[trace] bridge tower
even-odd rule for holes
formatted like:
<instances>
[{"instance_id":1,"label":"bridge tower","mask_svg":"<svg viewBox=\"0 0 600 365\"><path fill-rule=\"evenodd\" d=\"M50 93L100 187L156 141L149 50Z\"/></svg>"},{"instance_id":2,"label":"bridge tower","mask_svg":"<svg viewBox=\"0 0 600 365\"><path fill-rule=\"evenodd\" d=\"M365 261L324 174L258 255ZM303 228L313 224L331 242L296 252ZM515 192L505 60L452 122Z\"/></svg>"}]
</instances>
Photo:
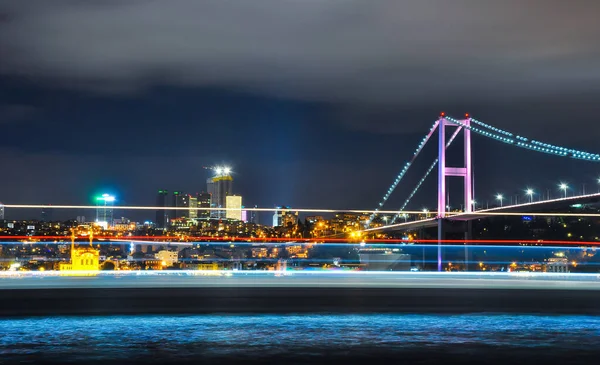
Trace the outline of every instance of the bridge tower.
<instances>
[{"instance_id":1,"label":"bridge tower","mask_svg":"<svg viewBox=\"0 0 600 365\"><path fill-rule=\"evenodd\" d=\"M464 213L470 213L473 209L473 188L472 165L471 130L470 131L471 119L467 113L464 120L459 121L460 125L448 121L443 112L440 117L438 126L439 148L438 177L438 271L442 271L442 257L441 242L444 238L444 219L446 218L447 200L447 177L461 177L463 181L464 197ZM448 167L446 161L446 151L447 147L446 130L447 127L458 128L457 134L462 129L464 140L464 158L462 167ZM465 250L465 265L467 265L468 252Z\"/></svg>"}]
</instances>

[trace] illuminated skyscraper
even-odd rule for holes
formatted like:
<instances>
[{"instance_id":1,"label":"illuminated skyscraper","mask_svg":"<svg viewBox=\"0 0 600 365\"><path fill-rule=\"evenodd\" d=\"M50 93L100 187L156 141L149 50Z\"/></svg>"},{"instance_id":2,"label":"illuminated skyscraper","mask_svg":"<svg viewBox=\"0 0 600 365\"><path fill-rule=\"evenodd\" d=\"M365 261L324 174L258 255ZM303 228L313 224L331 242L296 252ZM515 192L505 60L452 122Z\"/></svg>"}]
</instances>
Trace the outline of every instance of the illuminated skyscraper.
<instances>
[{"instance_id":1,"label":"illuminated skyscraper","mask_svg":"<svg viewBox=\"0 0 600 365\"><path fill-rule=\"evenodd\" d=\"M189 207L190 209L188 214L188 218L197 218L198 216L198 210L196 209L194 209L198 207L198 201L197 197L194 197L190 195L188 195L188 201Z\"/></svg>"},{"instance_id":2,"label":"illuminated skyscraper","mask_svg":"<svg viewBox=\"0 0 600 365\"><path fill-rule=\"evenodd\" d=\"M165 209L161 209L156 211L156 219L155 223L157 228L163 229L168 228L169 224L169 210ZM169 207L168 200L168 190L158 190L156 207Z\"/></svg>"},{"instance_id":3,"label":"illuminated skyscraper","mask_svg":"<svg viewBox=\"0 0 600 365\"><path fill-rule=\"evenodd\" d=\"M228 209L226 212L226 219L242 220L242 197L240 196L231 195L226 197L226 208ZM233 209L235 210L228 210Z\"/></svg>"},{"instance_id":4,"label":"illuminated skyscraper","mask_svg":"<svg viewBox=\"0 0 600 365\"><path fill-rule=\"evenodd\" d=\"M4 206L0 201L0 220L4 220L5 214Z\"/></svg>"},{"instance_id":5,"label":"illuminated skyscraper","mask_svg":"<svg viewBox=\"0 0 600 365\"><path fill-rule=\"evenodd\" d=\"M207 190L211 195L211 207L216 208L221 208L226 207L226 197L232 194L233 179L229 168L217 168L215 176L207 180ZM211 216L219 218L225 216L224 211L212 211Z\"/></svg>"},{"instance_id":6,"label":"illuminated skyscraper","mask_svg":"<svg viewBox=\"0 0 600 365\"><path fill-rule=\"evenodd\" d=\"M202 192L197 195L197 207L202 208L210 208L211 206L211 194L207 192ZM198 210L197 213L198 218L202 218L206 219L211 217L209 216L211 215L209 210Z\"/></svg>"},{"instance_id":7,"label":"illuminated skyscraper","mask_svg":"<svg viewBox=\"0 0 600 365\"><path fill-rule=\"evenodd\" d=\"M104 194L101 196L96 198L97 207L96 212L96 223L97 223L105 228L112 226L113 222L113 206L115 199L115 197L108 194Z\"/></svg>"}]
</instances>

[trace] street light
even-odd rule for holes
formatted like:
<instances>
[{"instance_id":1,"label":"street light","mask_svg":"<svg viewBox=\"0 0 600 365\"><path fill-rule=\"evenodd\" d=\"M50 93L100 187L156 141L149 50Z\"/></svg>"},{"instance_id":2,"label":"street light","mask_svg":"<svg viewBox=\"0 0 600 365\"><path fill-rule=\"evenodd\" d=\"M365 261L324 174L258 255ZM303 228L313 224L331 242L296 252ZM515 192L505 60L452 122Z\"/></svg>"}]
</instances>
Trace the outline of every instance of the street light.
<instances>
[{"instance_id":1,"label":"street light","mask_svg":"<svg viewBox=\"0 0 600 365\"><path fill-rule=\"evenodd\" d=\"M568 185L565 183L561 183L559 186L560 189L564 191L564 198L568 197L567 196Z\"/></svg>"},{"instance_id":2,"label":"street light","mask_svg":"<svg viewBox=\"0 0 600 365\"><path fill-rule=\"evenodd\" d=\"M502 194L497 194L496 197L496 199L500 201L500 205L502 208L503 204L503 200L504 198Z\"/></svg>"},{"instance_id":3,"label":"street light","mask_svg":"<svg viewBox=\"0 0 600 365\"><path fill-rule=\"evenodd\" d=\"M534 191L532 189L528 188L526 191L526 196L527 194L530 198L530 203L532 202Z\"/></svg>"}]
</instances>

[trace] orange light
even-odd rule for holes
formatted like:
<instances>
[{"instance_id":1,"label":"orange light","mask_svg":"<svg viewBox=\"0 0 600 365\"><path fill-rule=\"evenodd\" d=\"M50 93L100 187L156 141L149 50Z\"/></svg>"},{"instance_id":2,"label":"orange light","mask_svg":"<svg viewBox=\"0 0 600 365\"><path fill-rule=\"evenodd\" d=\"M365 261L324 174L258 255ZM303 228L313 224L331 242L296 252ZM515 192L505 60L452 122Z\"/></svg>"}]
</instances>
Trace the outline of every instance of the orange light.
<instances>
[{"instance_id":1,"label":"orange light","mask_svg":"<svg viewBox=\"0 0 600 365\"><path fill-rule=\"evenodd\" d=\"M466 113L465 116L467 118L469 118L469 113Z\"/></svg>"},{"instance_id":2,"label":"orange light","mask_svg":"<svg viewBox=\"0 0 600 365\"><path fill-rule=\"evenodd\" d=\"M445 112L441 112L440 115L440 116L444 117L442 116L445 116Z\"/></svg>"}]
</instances>

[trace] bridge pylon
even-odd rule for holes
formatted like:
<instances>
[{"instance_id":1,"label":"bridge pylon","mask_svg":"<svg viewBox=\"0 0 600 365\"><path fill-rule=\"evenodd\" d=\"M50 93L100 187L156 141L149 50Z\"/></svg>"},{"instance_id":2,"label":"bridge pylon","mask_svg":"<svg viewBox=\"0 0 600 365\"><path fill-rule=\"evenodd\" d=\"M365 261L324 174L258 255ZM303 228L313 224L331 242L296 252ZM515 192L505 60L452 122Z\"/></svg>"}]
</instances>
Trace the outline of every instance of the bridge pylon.
<instances>
[{"instance_id":1,"label":"bridge pylon","mask_svg":"<svg viewBox=\"0 0 600 365\"><path fill-rule=\"evenodd\" d=\"M444 238L444 219L446 218L447 202L447 177L461 177L463 181L464 197L464 213L470 213L473 209L473 191L472 158L471 133L470 127L471 125L471 119L467 113L465 120L460 121L461 125L448 121L443 112L439 118L438 129L438 143L439 147L438 172L438 255L438 271L442 271L442 254L441 243ZM447 144L446 129L448 127L457 128L462 131L464 139L463 145L464 155L463 166L457 167L448 167L446 161ZM465 261L469 253L465 251Z\"/></svg>"}]
</instances>

